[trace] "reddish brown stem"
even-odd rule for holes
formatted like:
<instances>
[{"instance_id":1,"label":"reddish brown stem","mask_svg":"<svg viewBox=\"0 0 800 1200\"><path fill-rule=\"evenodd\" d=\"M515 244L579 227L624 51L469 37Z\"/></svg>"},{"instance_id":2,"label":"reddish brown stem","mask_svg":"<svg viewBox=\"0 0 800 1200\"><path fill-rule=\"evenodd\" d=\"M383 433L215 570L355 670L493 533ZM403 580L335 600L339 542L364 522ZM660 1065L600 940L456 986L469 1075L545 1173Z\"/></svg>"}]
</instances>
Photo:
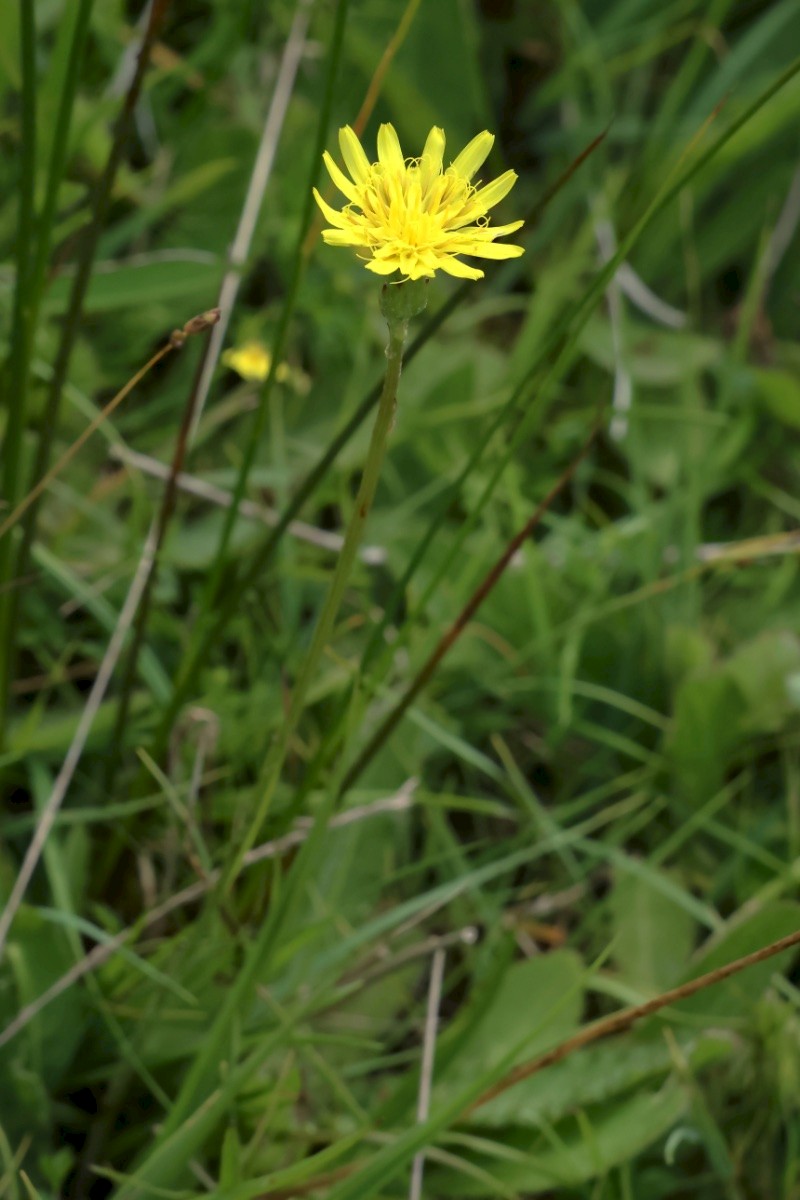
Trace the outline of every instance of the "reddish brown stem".
<instances>
[{"instance_id":1,"label":"reddish brown stem","mask_svg":"<svg viewBox=\"0 0 800 1200\"><path fill-rule=\"evenodd\" d=\"M483 1093L467 1111L465 1115L484 1105L520 1082L561 1061L582 1047L628 1029L637 1021L691 996L769 958L800 945L800 930L783 938L659 995L639 1005L632 1006L583 1028L576 1034L538 1057L514 1068L501 1080Z\"/></svg>"},{"instance_id":2,"label":"reddish brown stem","mask_svg":"<svg viewBox=\"0 0 800 1200\"><path fill-rule=\"evenodd\" d=\"M196 370L184 410L153 536L154 540L153 563L141 600L133 632L133 638L121 683L120 698L114 733L110 743L113 748L108 760L106 783L109 791L123 745L132 691L149 612L150 600L157 572L160 554L174 509L177 495L177 480L183 469L200 393L200 385L208 344L206 339ZM193 318L180 330L172 331L170 346L181 347L188 337L201 333L209 333L220 317L220 310L215 308Z\"/></svg>"}]
</instances>

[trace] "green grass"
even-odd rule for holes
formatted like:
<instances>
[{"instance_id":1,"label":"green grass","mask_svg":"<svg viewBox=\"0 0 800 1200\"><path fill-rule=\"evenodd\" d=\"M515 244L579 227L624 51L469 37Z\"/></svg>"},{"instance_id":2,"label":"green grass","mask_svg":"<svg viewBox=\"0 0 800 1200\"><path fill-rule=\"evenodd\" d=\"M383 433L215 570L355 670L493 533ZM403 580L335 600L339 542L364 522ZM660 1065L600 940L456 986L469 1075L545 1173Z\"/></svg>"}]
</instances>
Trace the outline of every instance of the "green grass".
<instances>
[{"instance_id":1,"label":"green grass","mask_svg":"<svg viewBox=\"0 0 800 1200\"><path fill-rule=\"evenodd\" d=\"M487 171L520 173L499 219L528 214L524 256L463 287L440 275L412 329L395 422L365 538L381 561L357 560L318 670L302 674L337 556L293 532L296 517L329 534L350 521L385 362L378 284L350 253L306 241L321 151L356 114L409 6L404 0L316 4L228 334L228 345L260 337L291 370L258 387L219 369L185 466L202 493L180 491L164 540L135 659L121 653L0 959L0 1198L333 1196L334 1200L408 1196L413 1156L425 1150L425 1197L553 1196L563 1200L800 1198L800 992L791 955L758 966L551 1067L468 1112L486 1088L587 1024L794 932L800 916L800 598L794 530L800 521L797 138L800 38L794 0L478 4L421 0L384 77L364 142L388 119L412 155L438 123L453 153L483 127L499 134ZM3 512L7 515L97 411L187 318L215 304L296 5L171 0L126 132L137 6L39 1L0 9L0 319ZM203 344L196 338L156 367L0 544L0 680L8 714L1 751L0 899L7 899L80 723L163 496L164 482L125 461L128 450L170 464ZM417 674L514 536L577 458L599 414L600 434L422 689ZM417 1115L428 984L435 947L446 952L430 1107ZM244 501L278 510L277 527L252 517ZM276 844L239 861L255 836ZM235 497L225 510L203 484Z\"/></svg>"}]
</instances>

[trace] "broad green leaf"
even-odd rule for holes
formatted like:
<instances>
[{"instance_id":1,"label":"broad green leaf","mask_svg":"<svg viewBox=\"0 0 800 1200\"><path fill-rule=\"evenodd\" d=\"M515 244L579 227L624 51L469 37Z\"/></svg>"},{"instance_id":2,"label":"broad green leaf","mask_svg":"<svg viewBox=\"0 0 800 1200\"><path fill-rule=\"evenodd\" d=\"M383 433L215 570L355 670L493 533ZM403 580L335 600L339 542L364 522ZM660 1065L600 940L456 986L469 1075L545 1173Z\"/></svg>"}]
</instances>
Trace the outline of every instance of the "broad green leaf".
<instances>
[{"instance_id":1,"label":"broad green leaf","mask_svg":"<svg viewBox=\"0 0 800 1200\"><path fill-rule=\"evenodd\" d=\"M558 950L514 964L506 972L489 1007L478 1024L462 1044L458 1057L438 1082L435 1094L447 1094L461 1087L468 1079L487 1071L513 1051L521 1061L562 1040L577 1028L583 1001L583 968L579 957L572 951Z\"/></svg>"},{"instance_id":2,"label":"broad green leaf","mask_svg":"<svg viewBox=\"0 0 800 1200\"><path fill-rule=\"evenodd\" d=\"M780 368L765 368L753 369L753 382L759 399L770 414L780 422L795 429L800 429L800 383L796 375Z\"/></svg>"},{"instance_id":3,"label":"broad green leaf","mask_svg":"<svg viewBox=\"0 0 800 1200\"><path fill-rule=\"evenodd\" d=\"M742 729L750 734L779 733L794 710L789 689L789 679L800 670L800 642L794 633L785 630L765 633L740 647L727 662L727 671L747 705L741 717Z\"/></svg>"},{"instance_id":4,"label":"broad green leaf","mask_svg":"<svg viewBox=\"0 0 800 1200\"><path fill-rule=\"evenodd\" d=\"M189 315L212 307L216 299L223 268L222 262L208 260L208 256L201 252L192 257L176 252L164 254L163 259L135 265L113 263L95 272L88 289L85 307L88 313L110 312L127 308L151 305L155 298L160 305L166 302L180 302L189 306ZM45 306L52 315L62 313L66 305L72 281L69 275L61 275L53 283L45 296ZM176 324L182 323L176 314Z\"/></svg>"},{"instance_id":5,"label":"broad green leaf","mask_svg":"<svg viewBox=\"0 0 800 1200\"><path fill-rule=\"evenodd\" d=\"M689 1099L684 1087L674 1079L655 1091L642 1090L623 1100L579 1113L558 1127L555 1139L536 1134L518 1132L499 1144L496 1158L489 1155L478 1163L503 1182L528 1195L574 1186L604 1175L620 1162L627 1161L665 1135L688 1107ZM458 1197L491 1195L480 1182L466 1175L431 1171L428 1178L433 1194ZM517 1152L510 1161L505 1148Z\"/></svg>"},{"instance_id":6,"label":"broad green leaf","mask_svg":"<svg viewBox=\"0 0 800 1200\"><path fill-rule=\"evenodd\" d=\"M615 965L622 980L645 994L656 993L670 987L684 970L693 946L696 924L690 913L662 890L656 887L641 873L616 872L611 899L614 934L612 953Z\"/></svg>"}]
</instances>

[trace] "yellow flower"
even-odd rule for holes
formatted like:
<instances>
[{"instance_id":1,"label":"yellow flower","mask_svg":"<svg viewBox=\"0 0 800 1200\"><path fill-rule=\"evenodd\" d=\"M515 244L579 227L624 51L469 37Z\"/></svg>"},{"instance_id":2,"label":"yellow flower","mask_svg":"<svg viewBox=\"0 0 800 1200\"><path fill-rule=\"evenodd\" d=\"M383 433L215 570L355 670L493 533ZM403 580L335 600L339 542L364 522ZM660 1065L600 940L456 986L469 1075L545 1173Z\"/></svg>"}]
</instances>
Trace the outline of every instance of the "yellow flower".
<instances>
[{"instance_id":1,"label":"yellow flower","mask_svg":"<svg viewBox=\"0 0 800 1200\"><path fill-rule=\"evenodd\" d=\"M398 270L408 280L431 276L439 269L458 277L479 279L483 272L460 261L460 254L498 260L522 255L523 247L496 243L493 239L520 229L523 220L490 228L487 212L508 194L518 176L511 170L481 188L471 182L492 148L494 136L485 131L476 136L448 167L444 167L445 132L436 126L430 131L420 159L405 159L392 124L381 125L377 138L378 162L370 163L355 132L348 125L340 130L339 142L349 179L326 151L323 159L336 187L350 201L341 211L333 210L314 189L315 199L332 228L322 231L326 244L362 248L367 268L379 275L389 275Z\"/></svg>"},{"instance_id":2,"label":"yellow flower","mask_svg":"<svg viewBox=\"0 0 800 1200\"><path fill-rule=\"evenodd\" d=\"M251 340L236 348L226 350L222 356L223 365L229 367L247 381L256 382L263 382L267 377L272 359L270 352L263 344L255 340ZM290 371L285 363L279 365L276 371L276 378L278 382L286 381Z\"/></svg>"}]
</instances>

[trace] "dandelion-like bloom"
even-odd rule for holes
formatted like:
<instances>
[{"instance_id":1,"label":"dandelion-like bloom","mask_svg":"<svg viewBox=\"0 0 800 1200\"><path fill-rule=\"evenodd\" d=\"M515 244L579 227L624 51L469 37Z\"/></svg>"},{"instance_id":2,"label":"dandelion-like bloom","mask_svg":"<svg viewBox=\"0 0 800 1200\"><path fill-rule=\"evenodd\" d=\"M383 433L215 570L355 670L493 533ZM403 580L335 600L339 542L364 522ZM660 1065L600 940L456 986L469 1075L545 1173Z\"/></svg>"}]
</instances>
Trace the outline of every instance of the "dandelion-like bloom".
<instances>
[{"instance_id":1,"label":"dandelion-like bloom","mask_svg":"<svg viewBox=\"0 0 800 1200\"><path fill-rule=\"evenodd\" d=\"M315 188L315 199L332 228L323 230L323 238L329 245L352 246L364 251L366 268L381 276L399 271L405 280L432 276L440 269L456 277L480 279L484 272L461 261L460 255L502 260L523 254L523 247L494 241L519 229L524 221L491 227L486 213L509 193L517 179L516 172L508 171L483 187L471 182L491 150L495 137L485 131L474 137L449 166L444 168L445 132L436 126L430 131L420 159L405 159L394 127L388 123L380 126L377 140L378 162L370 163L355 132L348 125L339 131L339 144L350 178L344 174L327 151L323 157L334 184L350 202L339 212L326 203Z\"/></svg>"},{"instance_id":2,"label":"dandelion-like bloom","mask_svg":"<svg viewBox=\"0 0 800 1200\"><path fill-rule=\"evenodd\" d=\"M222 356L222 363L240 375L244 380L252 382L262 382L267 379L272 359L269 349L258 341L251 340L238 347L226 350ZM278 382L284 382L288 377L289 371L287 365L283 363L277 367L276 378Z\"/></svg>"}]
</instances>

